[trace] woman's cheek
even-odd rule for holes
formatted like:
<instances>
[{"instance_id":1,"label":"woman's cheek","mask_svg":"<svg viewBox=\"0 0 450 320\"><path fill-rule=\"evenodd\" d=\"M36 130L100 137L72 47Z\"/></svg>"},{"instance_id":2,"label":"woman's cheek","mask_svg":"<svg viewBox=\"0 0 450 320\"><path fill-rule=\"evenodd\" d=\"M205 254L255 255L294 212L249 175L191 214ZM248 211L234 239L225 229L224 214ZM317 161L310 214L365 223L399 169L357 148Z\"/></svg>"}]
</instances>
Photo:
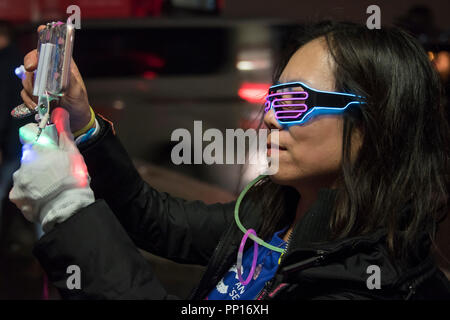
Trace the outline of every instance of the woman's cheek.
<instances>
[{"instance_id":1,"label":"woman's cheek","mask_svg":"<svg viewBox=\"0 0 450 320\"><path fill-rule=\"evenodd\" d=\"M289 181L298 181L322 176L337 172L340 167L340 158L337 146L326 146L308 145L305 141L302 145L298 145L294 150L290 150L280 153L279 162L279 169L276 175L277 180L288 182Z\"/></svg>"},{"instance_id":2,"label":"woman's cheek","mask_svg":"<svg viewBox=\"0 0 450 320\"><path fill-rule=\"evenodd\" d=\"M273 176L279 183L293 181L301 179L307 166L299 156L294 154L289 150L279 152L279 167L278 172Z\"/></svg>"}]
</instances>

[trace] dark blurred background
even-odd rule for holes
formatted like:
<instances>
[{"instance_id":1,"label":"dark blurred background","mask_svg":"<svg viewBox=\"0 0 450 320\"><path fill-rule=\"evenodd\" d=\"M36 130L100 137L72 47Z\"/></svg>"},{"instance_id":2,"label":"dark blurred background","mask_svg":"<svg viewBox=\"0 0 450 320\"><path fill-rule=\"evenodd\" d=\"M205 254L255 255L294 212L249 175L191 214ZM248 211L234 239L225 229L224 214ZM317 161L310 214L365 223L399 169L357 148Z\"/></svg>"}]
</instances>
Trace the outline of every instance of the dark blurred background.
<instances>
[{"instance_id":1,"label":"dark blurred background","mask_svg":"<svg viewBox=\"0 0 450 320\"><path fill-rule=\"evenodd\" d=\"M174 165L170 159L171 149L177 143L170 140L171 133L178 128L185 128L192 132L194 120L202 120L203 129L216 128L224 132L226 128L249 128L258 126L262 99L270 83L274 64L290 33L302 25L324 19L334 19L365 23L369 15L365 11L372 1L319 0L314 2L301 0L117 0L113 1L95 0L0 0L0 153L0 197L2 201L0 212L0 299L42 299L44 276L31 251L40 230L26 221L7 197L11 184L11 175L19 166L20 148L16 131L25 122L10 119L9 113L20 101L21 82L14 74L14 69L22 63L24 55L37 46L36 27L41 23L67 19L66 8L73 3L81 8L81 29L76 31L73 55L87 86L90 102L95 110L112 120L122 142L134 160L141 175L155 188L188 199L200 199L210 203L232 201L244 183L255 175L254 169L235 165ZM395 24L406 28L421 41L442 77L448 91L450 64L450 18L450 0L402 1L386 1L376 1L381 10L381 27ZM186 297L203 273L202 267L179 265L143 252L170 293ZM438 241L442 253L437 255L441 267L449 275L449 236L441 232ZM59 299L58 294L50 286L49 299ZM441 228L450 230L449 218Z\"/></svg>"}]
</instances>

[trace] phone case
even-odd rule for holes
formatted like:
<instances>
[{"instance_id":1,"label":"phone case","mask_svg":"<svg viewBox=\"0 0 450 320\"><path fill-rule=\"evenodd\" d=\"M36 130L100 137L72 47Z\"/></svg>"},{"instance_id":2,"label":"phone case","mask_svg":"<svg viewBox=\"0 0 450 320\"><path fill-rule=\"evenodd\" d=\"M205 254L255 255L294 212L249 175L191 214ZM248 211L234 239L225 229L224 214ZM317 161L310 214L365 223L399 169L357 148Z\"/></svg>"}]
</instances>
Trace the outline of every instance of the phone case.
<instances>
[{"instance_id":1,"label":"phone case","mask_svg":"<svg viewBox=\"0 0 450 320\"><path fill-rule=\"evenodd\" d=\"M74 38L74 26L70 24L66 24L61 22L53 22L46 25L46 28L40 31L38 38L38 67L35 76L35 81L33 95L40 96L46 93L55 96L62 96L68 86L70 75L70 66L71 62Z\"/></svg>"}]
</instances>

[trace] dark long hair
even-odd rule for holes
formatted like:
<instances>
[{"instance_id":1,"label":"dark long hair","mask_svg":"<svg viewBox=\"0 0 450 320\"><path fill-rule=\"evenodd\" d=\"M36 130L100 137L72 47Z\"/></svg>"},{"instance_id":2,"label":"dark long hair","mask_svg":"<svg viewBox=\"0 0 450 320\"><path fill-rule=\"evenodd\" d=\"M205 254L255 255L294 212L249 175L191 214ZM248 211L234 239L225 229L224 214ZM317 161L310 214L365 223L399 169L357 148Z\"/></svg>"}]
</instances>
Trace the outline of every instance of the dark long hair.
<instances>
[{"instance_id":1,"label":"dark long hair","mask_svg":"<svg viewBox=\"0 0 450 320\"><path fill-rule=\"evenodd\" d=\"M422 47L414 38L398 28L384 28L377 30L369 30L365 26L348 23L323 22L302 30L300 36L291 41L274 74L274 82L278 79L292 54L307 42L319 37L324 37L336 66L335 71L336 87L338 91L350 92L367 98L367 104L362 108L349 109L344 115L343 141L341 169L336 196L335 209L330 220L330 239L335 239L367 234L384 227L386 231L388 249L393 257L405 258L421 240L420 235L427 234L434 240L437 224L449 211L449 128L441 98L441 88L439 79ZM267 178L256 185L251 194L263 202L263 213L264 221L260 232L262 237L268 237L275 231L291 223L295 215L295 207L300 196L291 187L278 185ZM350 161L351 137L356 128L361 129L363 141L355 161Z\"/></svg>"}]
</instances>

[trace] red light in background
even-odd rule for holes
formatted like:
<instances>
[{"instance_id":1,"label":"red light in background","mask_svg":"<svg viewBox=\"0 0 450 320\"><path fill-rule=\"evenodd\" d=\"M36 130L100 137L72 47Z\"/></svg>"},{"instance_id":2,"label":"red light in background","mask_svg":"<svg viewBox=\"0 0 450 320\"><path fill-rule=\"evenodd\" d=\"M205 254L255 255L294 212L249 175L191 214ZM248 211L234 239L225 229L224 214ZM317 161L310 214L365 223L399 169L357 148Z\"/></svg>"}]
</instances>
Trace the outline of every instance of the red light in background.
<instances>
[{"instance_id":1,"label":"red light in background","mask_svg":"<svg viewBox=\"0 0 450 320\"><path fill-rule=\"evenodd\" d=\"M143 52L134 51L127 54L128 57L134 60L141 65L145 65L145 66L150 68L159 69L164 67L166 63L165 59L160 57L156 54L153 53Z\"/></svg>"},{"instance_id":2,"label":"red light in background","mask_svg":"<svg viewBox=\"0 0 450 320\"><path fill-rule=\"evenodd\" d=\"M264 83L242 83L238 91L238 96L243 99L251 103L264 103L264 100L267 94L267 92L270 86L270 84Z\"/></svg>"},{"instance_id":3,"label":"red light in background","mask_svg":"<svg viewBox=\"0 0 450 320\"><path fill-rule=\"evenodd\" d=\"M152 71L145 71L142 75L143 78L149 80L155 79L157 77L157 73L156 73Z\"/></svg>"},{"instance_id":4,"label":"red light in background","mask_svg":"<svg viewBox=\"0 0 450 320\"><path fill-rule=\"evenodd\" d=\"M163 7L163 0L133 0L134 7L133 9L134 15L138 17L155 16L161 16Z\"/></svg>"},{"instance_id":5,"label":"red light in background","mask_svg":"<svg viewBox=\"0 0 450 320\"><path fill-rule=\"evenodd\" d=\"M225 0L218 0L216 1L218 9L221 11L225 8Z\"/></svg>"},{"instance_id":6,"label":"red light in background","mask_svg":"<svg viewBox=\"0 0 450 320\"><path fill-rule=\"evenodd\" d=\"M165 60L155 55L151 54L147 54L145 57L145 61L147 65L147 66L155 68L161 68L165 66Z\"/></svg>"}]
</instances>

